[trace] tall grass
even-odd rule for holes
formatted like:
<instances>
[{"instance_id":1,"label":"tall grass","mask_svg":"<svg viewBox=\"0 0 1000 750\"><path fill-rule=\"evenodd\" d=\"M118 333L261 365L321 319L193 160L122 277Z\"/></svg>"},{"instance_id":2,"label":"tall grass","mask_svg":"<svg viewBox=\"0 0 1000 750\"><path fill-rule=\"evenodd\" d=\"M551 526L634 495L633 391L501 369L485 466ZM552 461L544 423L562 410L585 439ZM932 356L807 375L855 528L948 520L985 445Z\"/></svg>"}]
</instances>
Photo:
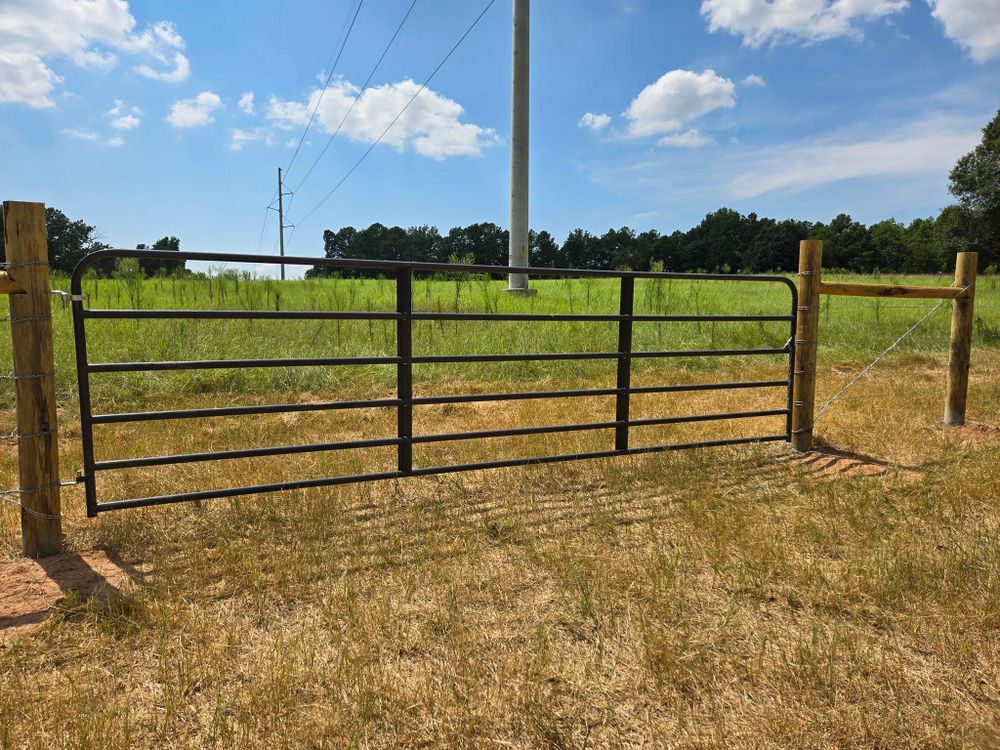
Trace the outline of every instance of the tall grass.
<instances>
[{"instance_id":1,"label":"tall grass","mask_svg":"<svg viewBox=\"0 0 1000 750\"><path fill-rule=\"evenodd\" d=\"M395 323L391 321L139 321L95 320L87 323L90 361L123 361L364 356L395 354ZM388 279L317 279L280 283L230 271L193 279L87 279L84 286L91 308L114 308L228 310L313 310L392 311L395 305L395 282ZM94 395L122 404L170 393L261 393L292 390L362 392L390 387L395 378L392 367L303 368L194 371L95 376ZM413 291L414 310L432 312L618 313L618 286L615 279L535 280L538 297L522 298L505 294L503 281L469 275L445 277L417 277ZM414 323L414 351L419 354L485 354L505 352L582 352L615 351L618 331L614 323L546 322L540 323L436 321ZM904 332L934 302L825 297L821 321L821 355L843 362L860 363ZM789 294L781 285L738 281L638 280L634 308L639 314L789 314ZM641 323L634 325L635 350L772 348L784 346L790 332L786 323ZM549 378L604 377L613 363L573 362L420 366L414 372L418 386L441 387L454 380L503 380L517 383ZM73 401L76 388L70 309L54 305L58 386L61 400ZM978 346L1000 347L1000 298L995 279L982 280L977 301ZM945 309L915 332L905 348L916 355L939 356L947 350L948 315ZM724 365L717 360L685 359L668 362L636 359L637 370L685 369L697 373ZM883 282L948 284L945 278L885 277ZM10 347L0 347L0 370L10 370ZM0 391L0 407L12 404L12 389ZM53 287L68 288L68 279L56 277Z\"/></svg>"},{"instance_id":2,"label":"tall grass","mask_svg":"<svg viewBox=\"0 0 1000 750\"><path fill-rule=\"evenodd\" d=\"M949 315L943 310L823 418L817 436L844 449L872 453L909 469L883 478L839 477L823 482L784 461L781 445L692 452L378 483L113 513L86 520L80 490L64 490L68 549L107 551L140 572L135 584L85 602L67 594L37 631L0 649L0 750L19 748L556 748L947 748L1000 746L1000 503L995 438L960 440L939 427ZM338 355L393 352L395 330L388 322L89 322L90 361ZM196 407L242 402L392 394L392 368L298 368L94 377L98 409ZM91 307L166 307L210 309L392 310L394 284L376 280L273 281L217 274L205 280L87 281ZM95 435L99 457L140 456L395 434L392 411L365 411L103 426ZM396 459L389 449L205 463L101 474L101 499L385 469ZM934 304L828 298L821 326L820 395L832 390ZM416 309L450 311L618 312L613 283L542 281L537 299L513 298L483 279L418 279L413 291ZM414 347L420 352L593 351L616 348L614 324L419 324ZM546 364L417 368L419 393L613 384L612 365ZM418 433L548 424L610 416L614 398L433 406L417 416ZM785 313L788 293L745 283L725 285L640 281L635 308L648 313ZM786 324L637 324L637 349L773 346L786 342ZM969 414L979 421L1000 423L997 289L986 279L981 285ZM608 447L606 431L422 447L415 457L420 465ZM635 383L781 378L787 371L780 358L643 363ZM69 311L55 305L61 464L66 477L81 463ZM635 398L635 417L762 408L784 396L779 389ZM721 437L781 430L780 417L776 424L732 422L635 430L636 444L695 439L704 428ZM0 567L19 553L17 513L0 508ZM16 486L16 452L10 445L0 453L0 488ZM10 391L2 391L4 424L13 427Z\"/></svg>"}]
</instances>

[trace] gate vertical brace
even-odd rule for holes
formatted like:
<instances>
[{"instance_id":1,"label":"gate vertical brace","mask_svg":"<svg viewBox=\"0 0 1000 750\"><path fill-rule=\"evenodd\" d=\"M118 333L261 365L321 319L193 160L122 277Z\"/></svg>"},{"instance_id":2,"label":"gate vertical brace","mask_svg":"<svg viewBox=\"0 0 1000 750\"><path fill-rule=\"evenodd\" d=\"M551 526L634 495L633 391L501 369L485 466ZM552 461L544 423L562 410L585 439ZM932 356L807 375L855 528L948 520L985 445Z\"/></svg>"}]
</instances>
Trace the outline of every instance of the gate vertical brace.
<instances>
[{"instance_id":1,"label":"gate vertical brace","mask_svg":"<svg viewBox=\"0 0 1000 750\"><path fill-rule=\"evenodd\" d=\"M397 322L397 392L399 401L397 421L398 427L397 434L401 441L398 446L398 471L404 476L412 474L412 402L413 396L412 373L412 270L405 268L396 271L396 308L400 316Z\"/></svg>"},{"instance_id":2,"label":"gate vertical brace","mask_svg":"<svg viewBox=\"0 0 1000 750\"><path fill-rule=\"evenodd\" d=\"M795 377L797 350L796 343L797 323L799 311L799 297L797 288L791 288L791 311L789 347L788 383L787 392L787 411L786 426L787 442L791 443L794 438L793 426Z\"/></svg>"},{"instance_id":3,"label":"gate vertical brace","mask_svg":"<svg viewBox=\"0 0 1000 750\"><path fill-rule=\"evenodd\" d=\"M631 366L634 296L634 277L624 275L621 279L620 296L620 313L618 353L616 411L616 421L615 450L620 451L627 451L629 446L630 393L631 383Z\"/></svg>"},{"instance_id":4,"label":"gate vertical brace","mask_svg":"<svg viewBox=\"0 0 1000 750\"><path fill-rule=\"evenodd\" d=\"M93 439L93 423L89 377L89 368L85 328L85 313L83 304L82 273L74 271L71 284L73 323L81 426L82 468L82 476L85 492L87 516L93 518L97 516L95 457Z\"/></svg>"}]
</instances>

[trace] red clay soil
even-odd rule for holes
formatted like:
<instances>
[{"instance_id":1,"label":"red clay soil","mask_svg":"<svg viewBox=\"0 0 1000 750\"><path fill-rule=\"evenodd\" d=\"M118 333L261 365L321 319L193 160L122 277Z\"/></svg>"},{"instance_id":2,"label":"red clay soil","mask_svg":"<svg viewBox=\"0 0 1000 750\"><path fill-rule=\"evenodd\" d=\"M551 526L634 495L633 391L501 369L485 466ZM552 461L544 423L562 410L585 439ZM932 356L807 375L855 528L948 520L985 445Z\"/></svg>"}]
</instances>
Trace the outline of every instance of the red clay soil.
<instances>
[{"instance_id":1,"label":"red clay soil","mask_svg":"<svg viewBox=\"0 0 1000 750\"><path fill-rule=\"evenodd\" d=\"M1000 440L1000 428L990 425L979 423L969 423L964 426L954 429L953 434L959 438L965 440L987 439Z\"/></svg>"},{"instance_id":2,"label":"red clay soil","mask_svg":"<svg viewBox=\"0 0 1000 750\"><path fill-rule=\"evenodd\" d=\"M112 589L122 591L131 581L130 571L125 564L103 551L88 551L80 553L69 552L39 560L23 559L0 561L0 647L4 647L39 626L58 603L71 591L82 599L98 596Z\"/></svg>"}]
</instances>

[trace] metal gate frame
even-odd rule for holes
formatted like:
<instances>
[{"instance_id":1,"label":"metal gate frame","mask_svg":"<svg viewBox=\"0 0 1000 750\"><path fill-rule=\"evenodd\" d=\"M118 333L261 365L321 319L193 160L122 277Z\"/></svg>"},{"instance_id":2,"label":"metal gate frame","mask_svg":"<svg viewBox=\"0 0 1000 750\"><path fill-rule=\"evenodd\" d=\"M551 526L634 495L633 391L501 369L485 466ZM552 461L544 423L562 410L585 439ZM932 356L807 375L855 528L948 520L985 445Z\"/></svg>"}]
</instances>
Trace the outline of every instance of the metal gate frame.
<instances>
[{"instance_id":1,"label":"metal gate frame","mask_svg":"<svg viewBox=\"0 0 1000 750\"><path fill-rule=\"evenodd\" d=\"M71 288L83 455L82 480L85 486L88 517L111 510L392 479L719 446L792 440L791 422L798 292L790 279L776 275L695 274L500 267L496 266L119 249L104 249L85 256L72 272ZM315 266L344 271L365 271L394 276L396 283L396 312L308 311L85 309L82 283L85 272L96 263L115 258L154 259L253 264ZM395 320L397 325L396 356L93 363L88 360L85 323L88 319L158 319ZM300 404L278 404L124 413L93 414L90 393L91 373L301 366L349 366L354 365L396 365L397 398ZM94 454L93 425L178 419L394 407L397 412L397 437L389 438L97 461ZM397 446L397 469L392 471L195 491L106 502L97 501L96 474L103 471L198 462L390 446ZM412 305L413 273L486 274L500 277L513 272L540 277L581 278L616 278L620 280L620 314L537 314L413 312ZM412 321L529 321L618 322L619 342L616 352L520 353L486 355L413 355ZM617 360L616 388L424 397L413 398L412 367L418 364L572 360ZM615 395L615 421L428 435L413 435L414 406ZM790 315L635 315L633 309L635 279L660 279L776 283L786 286L791 296ZM413 446L427 443L614 429L614 449L593 452L530 457L440 466L413 468ZM632 351L633 322L788 322L790 335L783 348L719 350ZM632 359L787 354L789 363L787 380L631 387ZM630 395L781 387L787 389L786 405L779 409L643 419L630 419ZM784 415L785 431L779 434L640 447L629 446L630 428Z\"/></svg>"}]
</instances>

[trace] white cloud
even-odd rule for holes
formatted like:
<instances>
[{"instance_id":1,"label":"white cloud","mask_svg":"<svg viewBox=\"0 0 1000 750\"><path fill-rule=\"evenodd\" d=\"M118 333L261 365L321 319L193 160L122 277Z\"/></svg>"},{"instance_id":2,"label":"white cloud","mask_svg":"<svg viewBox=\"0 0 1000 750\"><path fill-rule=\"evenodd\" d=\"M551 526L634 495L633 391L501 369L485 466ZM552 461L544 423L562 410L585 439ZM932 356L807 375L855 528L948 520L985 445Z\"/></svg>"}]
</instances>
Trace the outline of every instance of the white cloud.
<instances>
[{"instance_id":1,"label":"white cloud","mask_svg":"<svg viewBox=\"0 0 1000 750\"><path fill-rule=\"evenodd\" d=\"M76 140L98 143L99 142L103 145L111 147L119 147L126 142L119 136L113 136L106 139L97 132L85 129L77 128L70 128L62 131L65 135Z\"/></svg>"},{"instance_id":2,"label":"white cloud","mask_svg":"<svg viewBox=\"0 0 1000 750\"><path fill-rule=\"evenodd\" d=\"M136 106L128 107L122 99L116 99L112 108L107 111L106 116L110 119L110 123L113 128L120 130L128 130L133 129L139 126L142 120L137 116L142 114L142 110Z\"/></svg>"},{"instance_id":3,"label":"white cloud","mask_svg":"<svg viewBox=\"0 0 1000 750\"><path fill-rule=\"evenodd\" d=\"M967 50L971 57L981 63L1000 56L1000 3L995 0L928 0L934 17L943 24L945 35Z\"/></svg>"},{"instance_id":4,"label":"white cloud","mask_svg":"<svg viewBox=\"0 0 1000 750\"><path fill-rule=\"evenodd\" d=\"M861 178L907 178L922 175L946 175L959 157L976 146L981 136L976 124L951 118L928 118L909 127L878 136L861 137L843 134L793 143L747 153L742 159L740 170L730 181L729 192L736 198L751 198L777 191L803 191L823 185Z\"/></svg>"},{"instance_id":5,"label":"white cloud","mask_svg":"<svg viewBox=\"0 0 1000 750\"><path fill-rule=\"evenodd\" d=\"M473 156L481 154L484 149L501 142L495 130L460 121L464 109L460 104L429 89L424 89L381 140L401 152L409 147L419 154L438 160L456 156ZM421 87L409 78L399 82L366 89L340 131L351 140L370 144L380 137L396 116ZM334 133L347 113L359 91L358 87L341 78L334 81L323 96L317 111L316 122L319 130L328 134ZM304 125L320 99L319 89L313 91L306 103L271 98L266 115L277 127L294 128Z\"/></svg>"},{"instance_id":6,"label":"white cloud","mask_svg":"<svg viewBox=\"0 0 1000 750\"><path fill-rule=\"evenodd\" d=\"M70 128L63 131L64 134L76 140L88 141L92 141L92 142L101 140L101 136L96 132L78 128Z\"/></svg>"},{"instance_id":7,"label":"white cloud","mask_svg":"<svg viewBox=\"0 0 1000 750\"><path fill-rule=\"evenodd\" d=\"M605 128L611 123L612 119L608 114L597 114L588 112L579 120L578 127L590 129L594 131L599 131Z\"/></svg>"},{"instance_id":8,"label":"white cloud","mask_svg":"<svg viewBox=\"0 0 1000 750\"><path fill-rule=\"evenodd\" d=\"M908 0L702 0L701 13L707 19L710 32L723 31L743 38L744 45L755 46L795 39L813 42L844 36L859 37L858 23L884 18L908 8ZM979 0L985 4L996 0Z\"/></svg>"},{"instance_id":9,"label":"white cloud","mask_svg":"<svg viewBox=\"0 0 1000 750\"><path fill-rule=\"evenodd\" d=\"M241 151L246 144L256 142L262 142L267 146L272 146L274 142L274 137L273 133L270 129L262 127L257 127L252 130L232 129L230 132L230 140L229 149L235 151Z\"/></svg>"},{"instance_id":10,"label":"white cloud","mask_svg":"<svg viewBox=\"0 0 1000 750\"><path fill-rule=\"evenodd\" d=\"M762 77L756 74L751 74L741 80L741 84L745 87L766 87L766 82Z\"/></svg>"},{"instance_id":11,"label":"white cloud","mask_svg":"<svg viewBox=\"0 0 1000 750\"><path fill-rule=\"evenodd\" d=\"M715 140L711 137L703 134L696 129L691 129L683 133L665 136L658 141L659 145L667 147L674 147L688 149L692 149L714 144Z\"/></svg>"},{"instance_id":12,"label":"white cloud","mask_svg":"<svg viewBox=\"0 0 1000 750\"><path fill-rule=\"evenodd\" d=\"M52 59L63 59L80 68L107 70L118 64L118 53L123 52L173 66L166 72L159 72L145 65L140 66L140 73L163 80L178 80L188 72L187 60L178 51L184 43L171 24L159 22L138 33L134 33L136 23L125 0L3 0L0 16L0 102L15 102L38 108L53 106L52 92L62 79L50 67Z\"/></svg>"},{"instance_id":13,"label":"white cloud","mask_svg":"<svg viewBox=\"0 0 1000 750\"><path fill-rule=\"evenodd\" d=\"M633 101L625 112L629 125L628 133L634 137L665 134L679 130L688 123L716 109L733 107L735 103L735 86L732 81L718 76L711 68L701 73L678 69L667 73L654 83L646 87Z\"/></svg>"},{"instance_id":14,"label":"white cloud","mask_svg":"<svg viewBox=\"0 0 1000 750\"><path fill-rule=\"evenodd\" d=\"M188 60L180 51L173 54L172 69L164 71L157 71L146 65L136 66L135 71L146 78L166 82L178 82L186 80L190 73L190 65Z\"/></svg>"},{"instance_id":15,"label":"white cloud","mask_svg":"<svg viewBox=\"0 0 1000 750\"><path fill-rule=\"evenodd\" d=\"M255 115L254 102L255 94L251 91L243 93L238 101L238 108L248 115Z\"/></svg>"},{"instance_id":16,"label":"white cloud","mask_svg":"<svg viewBox=\"0 0 1000 750\"><path fill-rule=\"evenodd\" d=\"M140 118L130 114L126 114L122 116L111 120L111 126L116 129L121 130L128 130L133 129L139 126L141 122Z\"/></svg>"},{"instance_id":17,"label":"white cloud","mask_svg":"<svg viewBox=\"0 0 1000 750\"><path fill-rule=\"evenodd\" d=\"M213 112L222 106L220 97L215 93L206 91L199 94L195 98L176 101L171 106L169 115L164 119L175 128L188 128L201 127L209 124L214 121Z\"/></svg>"},{"instance_id":18,"label":"white cloud","mask_svg":"<svg viewBox=\"0 0 1000 750\"><path fill-rule=\"evenodd\" d=\"M30 53L13 52L0 49L0 103L17 102L36 108L50 107L54 105L49 95L53 88L63 80L46 66L38 56Z\"/></svg>"},{"instance_id":19,"label":"white cloud","mask_svg":"<svg viewBox=\"0 0 1000 750\"><path fill-rule=\"evenodd\" d=\"M122 46L125 50L146 54L167 68L158 70L144 64L133 68L137 73L149 79L170 82L185 81L190 72L189 62L185 55L178 50L184 49L184 41L171 23L161 21L146 28L143 33L129 37Z\"/></svg>"}]
</instances>

